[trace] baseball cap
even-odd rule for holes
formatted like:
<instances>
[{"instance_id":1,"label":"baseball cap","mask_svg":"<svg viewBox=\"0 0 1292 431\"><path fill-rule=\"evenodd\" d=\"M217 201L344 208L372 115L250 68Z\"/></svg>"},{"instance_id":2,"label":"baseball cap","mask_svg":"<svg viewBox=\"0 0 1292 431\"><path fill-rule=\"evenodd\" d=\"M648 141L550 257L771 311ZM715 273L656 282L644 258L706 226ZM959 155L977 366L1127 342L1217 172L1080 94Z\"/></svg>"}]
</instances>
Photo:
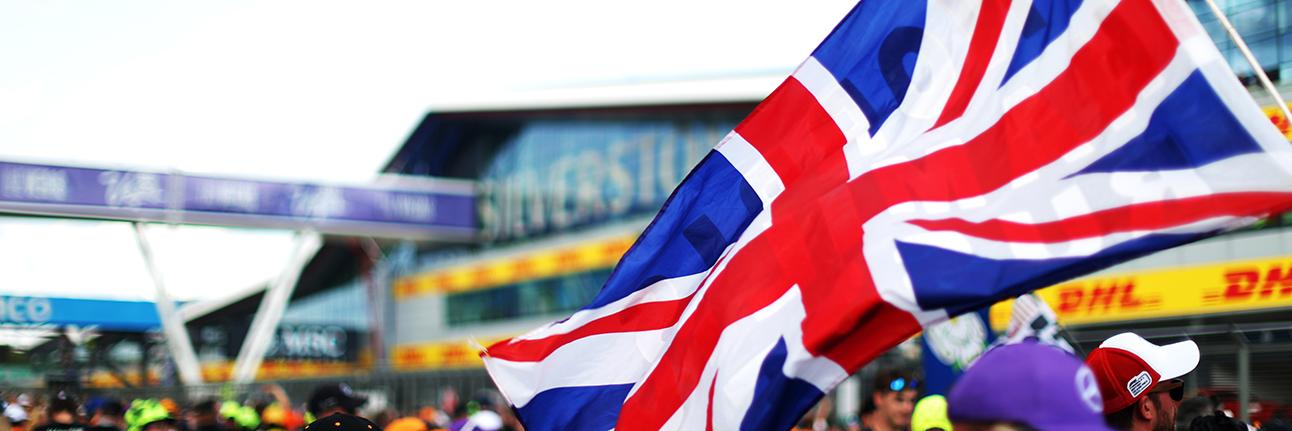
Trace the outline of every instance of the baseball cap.
<instances>
[{"instance_id":1,"label":"baseball cap","mask_svg":"<svg viewBox=\"0 0 1292 431\"><path fill-rule=\"evenodd\" d=\"M343 383L329 384L317 387L311 396L308 402L308 411L316 415L333 408L340 408L352 412L366 403L367 399L354 393L354 391L347 385Z\"/></svg>"},{"instance_id":2,"label":"baseball cap","mask_svg":"<svg viewBox=\"0 0 1292 431\"><path fill-rule=\"evenodd\" d=\"M1078 358L1056 347L1029 341L996 347L983 354L957 381L948 394L948 417L955 422L1008 422L1024 424L1039 430L1109 430L1102 415L1100 390L1090 369Z\"/></svg>"},{"instance_id":3,"label":"baseball cap","mask_svg":"<svg viewBox=\"0 0 1292 431\"><path fill-rule=\"evenodd\" d=\"M1190 372L1199 364L1200 354L1197 344L1190 340L1160 346L1152 343L1133 333L1125 332L1114 336L1106 340L1088 355L1086 362L1094 373L1103 397L1103 413L1109 414L1122 410L1142 398L1160 383L1172 380Z\"/></svg>"},{"instance_id":4,"label":"baseball cap","mask_svg":"<svg viewBox=\"0 0 1292 431\"><path fill-rule=\"evenodd\" d=\"M947 415L947 401L945 397L941 395L931 395L923 398L915 405L912 415L910 430L915 431L925 431L931 429L941 429L945 431L952 431L952 425Z\"/></svg>"}]
</instances>

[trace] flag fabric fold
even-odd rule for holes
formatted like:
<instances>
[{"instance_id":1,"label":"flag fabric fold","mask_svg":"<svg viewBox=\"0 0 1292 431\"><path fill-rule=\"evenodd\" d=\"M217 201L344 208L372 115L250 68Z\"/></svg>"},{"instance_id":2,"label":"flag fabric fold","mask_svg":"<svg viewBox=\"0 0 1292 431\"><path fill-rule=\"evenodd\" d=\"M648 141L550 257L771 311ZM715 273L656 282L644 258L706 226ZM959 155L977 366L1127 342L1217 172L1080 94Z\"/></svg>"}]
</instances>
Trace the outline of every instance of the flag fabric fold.
<instances>
[{"instance_id":1,"label":"flag fabric fold","mask_svg":"<svg viewBox=\"0 0 1292 431\"><path fill-rule=\"evenodd\" d=\"M491 346L482 354L488 372L529 430L787 429L821 396L868 361L929 324L1157 250L1205 238L1292 207L1292 148L1252 101L1187 6L1179 0L925 1L863 0L800 67L696 166L620 262L594 301L568 318Z\"/></svg>"}]
</instances>

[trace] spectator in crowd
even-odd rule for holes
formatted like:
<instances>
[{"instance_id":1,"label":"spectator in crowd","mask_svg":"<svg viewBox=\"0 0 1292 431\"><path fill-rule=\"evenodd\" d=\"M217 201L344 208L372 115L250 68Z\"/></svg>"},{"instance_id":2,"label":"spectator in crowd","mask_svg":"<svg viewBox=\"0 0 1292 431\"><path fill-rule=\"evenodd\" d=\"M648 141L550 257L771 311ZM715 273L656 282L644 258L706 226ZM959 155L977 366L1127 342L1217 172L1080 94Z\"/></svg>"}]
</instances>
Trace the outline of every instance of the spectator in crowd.
<instances>
[{"instance_id":1,"label":"spectator in crowd","mask_svg":"<svg viewBox=\"0 0 1292 431\"><path fill-rule=\"evenodd\" d=\"M1176 415L1176 431L1188 431L1194 418L1210 415L1218 408L1211 398L1200 396L1184 400L1180 405Z\"/></svg>"},{"instance_id":2,"label":"spectator in crowd","mask_svg":"<svg viewBox=\"0 0 1292 431\"><path fill-rule=\"evenodd\" d=\"M227 431L228 429L222 422L219 415L220 407L219 401L212 399L206 399L194 405L190 413L191 428L195 431Z\"/></svg>"},{"instance_id":3,"label":"spectator in crowd","mask_svg":"<svg viewBox=\"0 0 1292 431\"><path fill-rule=\"evenodd\" d=\"M949 418L955 431L1050 430L1109 430L1103 419L1100 390L1090 369L1078 358L1056 347L1031 341L1000 346L986 352L958 379L947 396Z\"/></svg>"},{"instance_id":4,"label":"spectator in crowd","mask_svg":"<svg viewBox=\"0 0 1292 431\"><path fill-rule=\"evenodd\" d=\"M1176 426L1176 414L1183 397L1183 382L1178 378L1192 371L1198 365L1200 354L1197 345L1191 340L1161 346L1153 344L1133 333L1127 332L1116 335L1106 340L1089 354L1086 361L1094 373L1103 397L1103 410L1108 424L1117 430L1142 431L1173 431Z\"/></svg>"},{"instance_id":5,"label":"spectator in crowd","mask_svg":"<svg viewBox=\"0 0 1292 431\"><path fill-rule=\"evenodd\" d=\"M85 431L88 427L79 421L79 417L78 413L79 407L77 400L63 392L60 392L51 398L46 411L47 423L37 426L33 431Z\"/></svg>"},{"instance_id":6,"label":"spectator in crowd","mask_svg":"<svg viewBox=\"0 0 1292 431\"><path fill-rule=\"evenodd\" d=\"M417 411L417 418L426 423L429 428L433 430L438 429L443 429L447 424L448 417L437 409L429 405L425 405Z\"/></svg>"},{"instance_id":7,"label":"spectator in crowd","mask_svg":"<svg viewBox=\"0 0 1292 431\"><path fill-rule=\"evenodd\" d=\"M116 399L109 398L99 402L93 412L90 422L89 431L124 431L126 427L125 418L124 420L125 407L123 403Z\"/></svg>"},{"instance_id":8,"label":"spectator in crowd","mask_svg":"<svg viewBox=\"0 0 1292 431\"><path fill-rule=\"evenodd\" d=\"M25 427L29 420L30 406L30 398L25 394L11 395L5 406L4 413L10 424L12 430L18 431L22 431Z\"/></svg>"},{"instance_id":9,"label":"spectator in crowd","mask_svg":"<svg viewBox=\"0 0 1292 431\"><path fill-rule=\"evenodd\" d=\"M455 388L451 387L445 387L440 394L439 401L441 422L437 424L446 429L455 430L454 425L459 429L466 420L466 408L461 404L459 396Z\"/></svg>"},{"instance_id":10,"label":"spectator in crowd","mask_svg":"<svg viewBox=\"0 0 1292 431\"><path fill-rule=\"evenodd\" d=\"M947 402L945 397L941 395L931 395L923 398L915 405L911 423L911 431L952 431L952 426L947 414Z\"/></svg>"},{"instance_id":11,"label":"spectator in crowd","mask_svg":"<svg viewBox=\"0 0 1292 431\"><path fill-rule=\"evenodd\" d=\"M149 399L135 399L125 414L128 431L178 431L177 421L170 411L157 400Z\"/></svg>"},{"instance_id":12,"label":"spectator in crowd","mask_svg":"<svg viewBox=\"0 0 1292 431\"><path fill-rule=\"evenodd\" d=\"M1248 431L1249 429L1247 425L1240 421L1232 418L1220 411L1216 411L1212 414L1195 417L1191 420L1189 430L1192 431Z\"/></svg>"},{"instance_id":13,"label":"spectator in crowd","mask_svg":"<svg viewBox=\"0 0 1292 431\"><path fill-rule=\"evenodd\" d=\"M314 417L319 418L329 416L335 413L342 413L350 415L357 415L357 410L367 402L366 398L357 394L345 383L323 385L316 388L309 400L307 406L308 410Z\"/></svg>"},{"instance_id":14,"label":"spectator in crowd","mask_svg":"<svg viewBox=\"0 0 1292 431\"><path fill-rule=\"evenodd\" d=\"M449 427L450 431L501 431L503 424L502 417L495 410L499 404L496 400L497 396L491 392L486 391L478 394L469 402L467 408L468 414L466 419L459 428Z\"/></svg>"},{"instance_id":15,"label":"spectator in crowd","mask_svg":"<svg viewBox=\"0 0 1292 431\"><path fill-rule=\"evenodd\" d=\"M832 413L833 407L833 401L828 394L819 400L817 404L804 415L800 420L796 430L811 431L843 431L843 425L837 421Z\"/></svg>"},{"instance_id":16,"label":"spectator in crowd","mask_svg":"<svg viewBox=\"0 0 1292 431\"><path fill-rule=\"evenodd\" d=\"M875 431L890 431L905 430L910 427L915 402L919 394L920 384L915 374L909 371L893 369L879 372L876 376L871 397L875 407L874 411L870 416L869 429Z\"/></svg>"}]
</instances>

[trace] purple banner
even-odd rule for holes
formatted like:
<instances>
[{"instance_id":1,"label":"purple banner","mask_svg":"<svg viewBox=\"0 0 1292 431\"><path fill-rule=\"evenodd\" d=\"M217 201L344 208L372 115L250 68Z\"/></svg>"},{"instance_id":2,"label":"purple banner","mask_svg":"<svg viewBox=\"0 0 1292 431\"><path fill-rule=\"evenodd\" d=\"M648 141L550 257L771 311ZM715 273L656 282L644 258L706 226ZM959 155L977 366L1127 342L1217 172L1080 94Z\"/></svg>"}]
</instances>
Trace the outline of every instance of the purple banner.
<instances>
[{"instance_id":1,"label":"purple banner","mask_svg":"<svg viewBox=\"0 0 1292 431\"><path fill-rule=\"evenodd\" d=\"M418 239L464 240L473 238L478 229L474 188L470 183L459 182L412 186L366 186L362 187L280 182L0 162L0 211L58 216L295 229L311 228L331 234Z\"/></svg>"}]
</instances>

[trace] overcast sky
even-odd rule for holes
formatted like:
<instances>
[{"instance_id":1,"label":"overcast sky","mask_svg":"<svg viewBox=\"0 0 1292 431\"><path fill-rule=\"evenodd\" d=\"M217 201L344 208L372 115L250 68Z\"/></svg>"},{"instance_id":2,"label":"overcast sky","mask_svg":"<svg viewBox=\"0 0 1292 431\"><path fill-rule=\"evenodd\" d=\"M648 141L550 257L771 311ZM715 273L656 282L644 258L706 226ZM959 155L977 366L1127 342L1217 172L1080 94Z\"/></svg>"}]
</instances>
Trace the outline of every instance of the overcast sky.
<instances>
[{"instance_id":1,"label":"overcast sky","mask_svg":"<svg viewBox=\"0 0 1292 431\"><path fill-rule=\"evenodd\" d=\"M0 1L0 160L141 169L326 182L366 182L373 177L432 105L532 89L768 72L787 73L812 50L852 5L853 0L823 0L810 2L713 0L630 2L586 1L397 1L363 2L299 1L252 2L96 1ZM128 225L122 223L0 218L0 293L151 299L152 286ZM149 230L169 288L181 299L210 298L269 279L280 270L289 252L291 236L286 232L160 226Z\"/></svg>"}]
</instances>

